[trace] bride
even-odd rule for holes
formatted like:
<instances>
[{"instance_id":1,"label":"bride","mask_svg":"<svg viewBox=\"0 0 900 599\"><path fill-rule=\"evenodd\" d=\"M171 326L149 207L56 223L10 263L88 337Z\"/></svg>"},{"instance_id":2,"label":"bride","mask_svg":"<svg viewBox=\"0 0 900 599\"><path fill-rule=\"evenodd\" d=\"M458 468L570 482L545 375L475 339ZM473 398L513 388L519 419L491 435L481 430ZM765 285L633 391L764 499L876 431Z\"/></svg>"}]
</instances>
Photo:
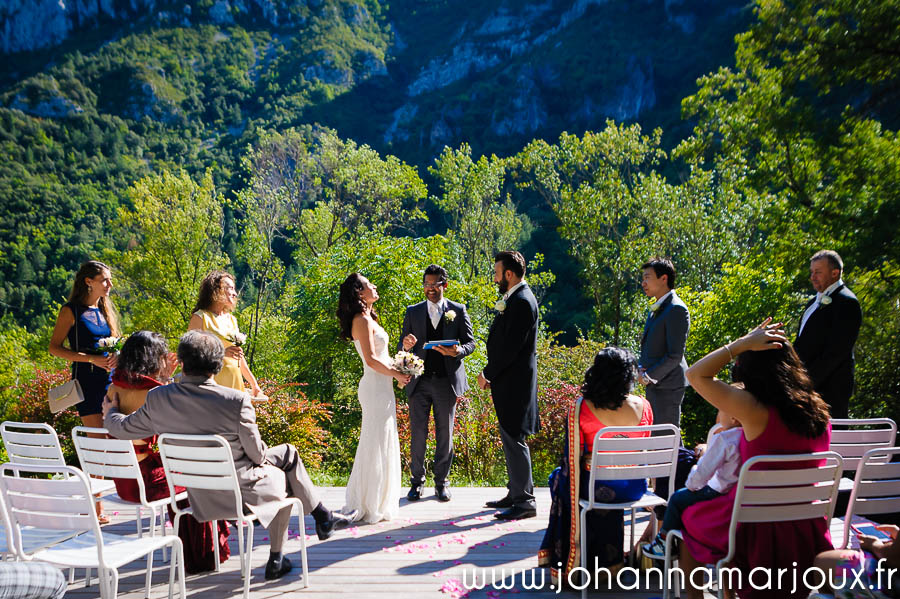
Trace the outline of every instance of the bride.
<instances>
[{"instance_id":1,"label":"bride","mask_svg":"<svg viewBox=\"0 0 900 599\"><path fill-rule=\"evenodd\" d=\"M378 323L378 317L372 305L379 299L376 286L358 273L351 273L341 286L337 313L343 338L352 340L364 364L364 373L359 384L358 396L362 409L362 426L354 463L346 491L346 503L344 511L359 510L357 519L370 523L391 519L398 514L401 491L401 461L396 419L396 407L392 379L396 379L402 386L409 382L410 376L392 368L388 349L388 335Z\"/></svg>"}]
</instances>

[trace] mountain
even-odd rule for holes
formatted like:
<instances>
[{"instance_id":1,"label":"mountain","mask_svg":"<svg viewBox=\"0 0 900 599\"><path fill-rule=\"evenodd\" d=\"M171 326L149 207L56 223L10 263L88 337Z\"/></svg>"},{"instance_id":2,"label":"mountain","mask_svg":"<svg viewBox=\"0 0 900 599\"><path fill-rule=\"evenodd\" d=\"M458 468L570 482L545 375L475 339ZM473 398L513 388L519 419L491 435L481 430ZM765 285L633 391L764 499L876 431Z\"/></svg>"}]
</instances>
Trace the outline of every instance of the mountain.
<instances>
[{"instance_id":1,"label":"mountain","mask_svg":"<svg viewBox=\"0 0 900 599\"><path fill-rule=\"evenodd\" d=\"M0 5L0 139L0 312L28 325L47 321L47 306L62 298L69 274L81 259L114 242L114 233L106 229L129 183L154 168L180 166L196 173L212 167L218 185L226 191L240 185L238 159L260 130L316 122L336 129L339 134L419 165L421 175L444 146L469 142L476 153L513 154L533 138L555 139L560 133L602 128L607 118L663 127L670 143L679 140L689 126L680 119L680 99L695 89L695 78L733 60L733 37L751 17L744 3L732 0L485 0L481 2L342 0L119 0L5 0ZM537 218L549 219L547 210L536 211Z\"/></svg>"}]
</instances>

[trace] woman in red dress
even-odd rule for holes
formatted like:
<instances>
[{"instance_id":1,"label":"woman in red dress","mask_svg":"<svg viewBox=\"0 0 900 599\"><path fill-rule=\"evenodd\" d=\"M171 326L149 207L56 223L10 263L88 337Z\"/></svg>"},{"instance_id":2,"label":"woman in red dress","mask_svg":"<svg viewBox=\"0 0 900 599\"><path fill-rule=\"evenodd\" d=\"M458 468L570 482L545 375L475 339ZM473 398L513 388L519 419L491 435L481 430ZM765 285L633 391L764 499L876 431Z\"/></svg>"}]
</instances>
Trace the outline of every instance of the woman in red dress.
<instances>
[{"instance_id":1,"label":"woman in red dress","mask_svg":"<svg viewBox=\"0 0 900 599\"><path fill-rule=\"evenodd\" d=\"M149 390L162 384L170 378L176 366L175 354L169 352L165 339L157 333L146 331L139 331L130 335L123 346L107 392L108 397L118 396L120 409L123 414L131 414L144 404ZM218 536L214 538L214 522L199 523L189 515L182 519L179 534L184 548L185 568L188 573L195 573L214 569L214 542L218 542L220 563L230 556L227 540L229 533L227 522L218 522ZM154 449L155 437L133 441L144 483L146 498L149 502L169 496L169 491L159 452ZM140 502L138 483L132 479L113 479L120 497L127 501ZM169 508L170 521L175 514Z\"/></svg>"}]
</instances>

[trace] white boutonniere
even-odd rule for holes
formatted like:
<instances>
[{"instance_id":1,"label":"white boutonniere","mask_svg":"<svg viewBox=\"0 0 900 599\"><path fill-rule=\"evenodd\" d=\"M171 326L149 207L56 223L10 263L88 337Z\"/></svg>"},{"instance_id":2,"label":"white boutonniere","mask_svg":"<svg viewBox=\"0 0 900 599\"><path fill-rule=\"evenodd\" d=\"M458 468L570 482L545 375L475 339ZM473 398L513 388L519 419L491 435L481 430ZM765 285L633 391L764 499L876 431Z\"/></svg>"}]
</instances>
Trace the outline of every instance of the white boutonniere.
<instances>
[{"instance_id":1,"label":"white boutonniere","mask_svg":"<svg viewBox=\"0 0 900 599\"><path fill-rule=\"evenodd\" d=\"M505 311L506 307L506 302L504 299L500 299L494 304L494 309L502 314Z\"/></svg>"},{"instance_id":2,"label":"white boutonniere","mask_svg":"<svg viewBox=\"0 0 900 599\"><path fill-rule=\"evenodd\" d=\"M658 304L654 303L649 308L650 311L654 313L658 310L660 306Z\"/></svg>"},{"instance_id":3,"label":"white boutonniere","mask_svg":"<svg viewBox=\"0 0 900 599\"><path fill-rule=\"evenodd\" d=\"M833 300L830 296L824 295L821 299L819 303L824 306L831 304Z\"/></svg>"},{"instance_id":4,"label":"white boutonniere","mask_svg":"<svg viewBox=\"0 0 900 599\"><path fill-rule=\"evenodd\" d=\"M454 321L457 315L455 311L451 309L446 312L445 313L445 317L447 321L452 322Z\"/></svg>"}]
</instances>

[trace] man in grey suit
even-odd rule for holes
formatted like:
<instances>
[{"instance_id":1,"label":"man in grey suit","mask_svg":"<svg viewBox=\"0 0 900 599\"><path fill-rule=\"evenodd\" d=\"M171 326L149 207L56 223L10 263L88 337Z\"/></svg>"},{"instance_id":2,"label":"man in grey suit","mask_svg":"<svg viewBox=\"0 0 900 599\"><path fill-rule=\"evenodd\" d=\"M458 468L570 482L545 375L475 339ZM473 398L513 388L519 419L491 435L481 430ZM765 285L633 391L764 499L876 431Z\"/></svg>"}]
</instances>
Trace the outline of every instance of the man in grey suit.
<instances>
[{"instance_id":1,"label":"man in grey suit","mask_svg":"<svg viewBox=\"0 0 900 599\"><path fill-rule=\"evenodd\" d=\"M425 454L428 432L429 413L434 412L436 445L433 470L435 493L439 500L445 502L451 500L448 477L453 457L453 431L456 402L469 388L462 359L474 351L473 327L464 305L448 300L443 296L448 284L448 272L439 265L429 265L423 274L425 301L409 306L406 311L398 348L415 353L426 363L423 375L413 378L405 388L408 396L411 439L411 487L407 497L411 502L420 499L425 481ZM424 350L425 343L438 340L457 340L457 344Z\"/></svg>"},{"instance_id":2,"label":"man in grey suit","mask_svg":"<svg viewBox=\"0 0 900 599\"><path fill-rule=\"evenodd\" d=\"M104 425L113 437L134 440L164 433L220 435L229 442L245 508L253 512L270 534L270 556L265 573L266 580L278 579L291 570L291 563L282 553L290 515L290 506L277 511L272 503L288 496L297 497L302 502L305 513L311 513L316 523L316 532L321 540L329 538L335 530L345 527L353 516L330 512L318 499L318 491L310 479L295 447L287 443L269 448L260 437L254 408L249 394L216 384L212 377L221 370L225 349L217 337L205 332L190 331L181 337L178 349L178 358L182 365L183 375L180 383L157 387L149 391L144 406L126 417L119 411L118 397L106 398L103 405ZM234 507L232 494L224 491L189 490L188 495L195 517L201 521L213 521L231 517Z\"/></svg>"},{"instance_id":3,"label":"man in grey suit","mask_svg":"<svg viewBox=\"0 0 900 599\"><path fill-rule=\"evenodd\" d=\"M646 295L655 299L646 321L641 342L640 362L642 381L646 389L647 398L653 410L654 424L671 424L680 427L681 406L687 384L686 374L687 364L684 356L686 341L690 326L689 311L674 290L676 273L671 261L664 258L656 258L642 265L642 289Z\"/></svg>"}]
</instances>

